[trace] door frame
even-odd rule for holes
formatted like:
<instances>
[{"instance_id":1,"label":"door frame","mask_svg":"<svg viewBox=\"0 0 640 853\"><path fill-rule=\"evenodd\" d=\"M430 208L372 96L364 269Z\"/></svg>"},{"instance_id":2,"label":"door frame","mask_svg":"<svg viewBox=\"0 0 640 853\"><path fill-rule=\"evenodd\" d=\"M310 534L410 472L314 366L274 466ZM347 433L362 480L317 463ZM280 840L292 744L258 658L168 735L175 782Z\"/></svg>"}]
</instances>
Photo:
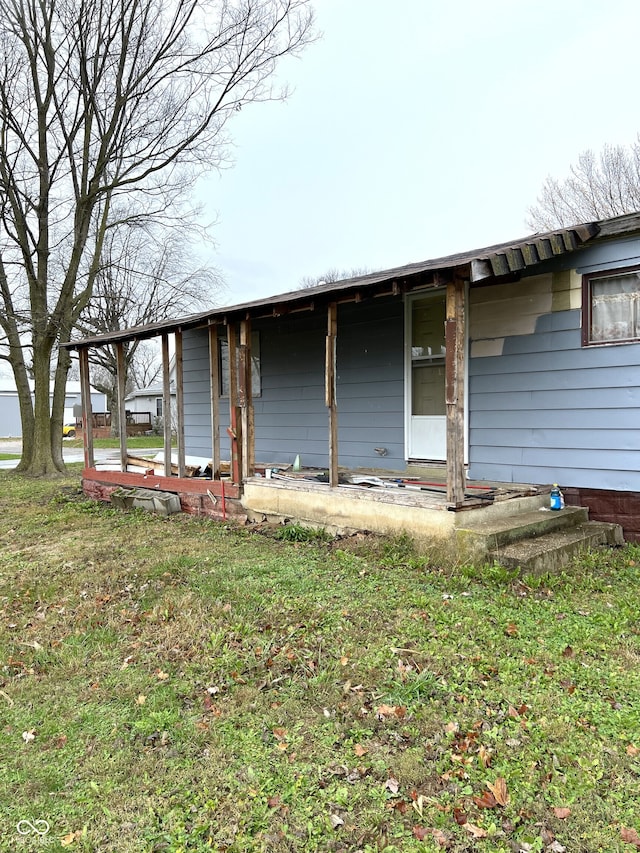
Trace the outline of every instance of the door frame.
<instances>
[{"instance_id":1,"label":"door frame","mask_svg":"<svg viewBox=\"0 0 640 853\"><path fill-rule=\"evenodd\" d=\"M412 402L412 363L411 350L412 328L412 308L413 302L426 296L440 294L445 296L446 287L435 288L431 287L412 291L404 296L404 425L404 454L406 462L421 461L421 457L409 456L411 434ZM469 395L468 371L469 365L469 316L468 311L465 326L464 355L465 368L464 373L464 462L468 465L469 433L469 411L468 407ZM465 286L465 304L469 306L469 287L468 282ZM446 455L444 460L433 460L446 462Z\"/></svg>"}]
</instances>

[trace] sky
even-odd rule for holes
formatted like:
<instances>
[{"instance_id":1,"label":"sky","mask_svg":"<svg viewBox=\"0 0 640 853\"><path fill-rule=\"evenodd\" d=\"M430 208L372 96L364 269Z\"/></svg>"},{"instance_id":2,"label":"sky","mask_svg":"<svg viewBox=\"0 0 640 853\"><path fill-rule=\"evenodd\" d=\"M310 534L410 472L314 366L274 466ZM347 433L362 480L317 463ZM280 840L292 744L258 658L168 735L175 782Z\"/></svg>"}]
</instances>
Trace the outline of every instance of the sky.
<instances>
[{"instance_id":1,"label":"sky","mask_svg":"<svg viewBox=\"0 0 640 853\"><path fill-rule=\"evenodd\" d=\"M638 39L640 32L640 4L635 0L423 0L316 0L314 7L321 37L298 58L287 58L279 67L276 83L287 83L293 92L287 101L248 105L231 121L234 165L199 182L198 192L217 247L206 256L227 282L217 304L234 304L296 289L304 276L319 277L331 269L385 269L526 236L526 209L535 202L547 175L563 178L584 150L600 151L605 144L631 144L640 130Z\"/></svg>"}]
</instances>

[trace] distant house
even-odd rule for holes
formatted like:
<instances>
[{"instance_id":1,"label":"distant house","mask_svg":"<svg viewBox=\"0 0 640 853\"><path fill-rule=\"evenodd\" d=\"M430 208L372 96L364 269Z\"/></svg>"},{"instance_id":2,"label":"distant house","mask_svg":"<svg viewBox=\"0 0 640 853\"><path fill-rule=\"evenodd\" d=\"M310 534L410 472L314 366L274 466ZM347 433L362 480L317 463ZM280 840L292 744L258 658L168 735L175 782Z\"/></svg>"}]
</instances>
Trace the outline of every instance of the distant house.
<instances>
[{"instance_id":1,"label":"distant house","mask_svg":"<svg viewBox=\"0 0 640 853\"><path fill-rule=\"evenodd\" d=\"M176 335L176 393L179 459L187 453L210 458L214 479L199 485L180 475L157 477L157 487L180 493L185 508L217 515L235 499L248 517L285 517L339 528L442 533L468 523L472 512L494 512L499 499L548 490L552 483L561 483L568 503L589 506L592 518L621 522L628 538L640 538L640 213L560 229L493 246L383 271L72 343L86 361L87 348L130 340ZM134 482L126 471L102 473L90 465L84 475L87 490ZM297 460L323 474L328 484L269 476ZM377 471L385 488L362 489L346 472ZM220 459L230 461L229 479L225 481Z\"/></svg>"},{"instance_id":2,"label":"distant house","mask_svg":"<svg viewBox=\"0 0 640 853\"><path fill-rule=\"evenodd\" d=\"M13 378L0 378L0 436L21 438L22 434L18 394ZM77 413L81 412L81 386L79 381L68 381L66 388L64 418L63 423L70 423L75 422ZM106 412L106 396L92 389L91 398L92 411L97 414Z\"/></svg>"}]
</instances>

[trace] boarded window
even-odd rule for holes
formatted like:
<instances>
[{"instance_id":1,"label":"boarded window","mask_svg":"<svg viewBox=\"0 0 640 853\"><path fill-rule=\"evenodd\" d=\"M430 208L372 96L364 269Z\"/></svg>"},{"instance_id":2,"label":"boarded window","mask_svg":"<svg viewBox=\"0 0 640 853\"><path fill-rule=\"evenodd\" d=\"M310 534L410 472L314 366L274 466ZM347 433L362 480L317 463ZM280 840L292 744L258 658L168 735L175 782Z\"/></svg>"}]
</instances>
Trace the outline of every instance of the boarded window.
<instances>
[{"instance_id":1,"label":"boarded window","mask_svg":"<svg viewBox=\"0 0 640 853\"><path fill-rule=\"evenodd\" d=\"M583 305L585 321L583 331L583 344L595 344L636 341L640 339L640 269L618 270L603 274L602 272L584 277L583 298Z\"/></svg>"}]
</instances>

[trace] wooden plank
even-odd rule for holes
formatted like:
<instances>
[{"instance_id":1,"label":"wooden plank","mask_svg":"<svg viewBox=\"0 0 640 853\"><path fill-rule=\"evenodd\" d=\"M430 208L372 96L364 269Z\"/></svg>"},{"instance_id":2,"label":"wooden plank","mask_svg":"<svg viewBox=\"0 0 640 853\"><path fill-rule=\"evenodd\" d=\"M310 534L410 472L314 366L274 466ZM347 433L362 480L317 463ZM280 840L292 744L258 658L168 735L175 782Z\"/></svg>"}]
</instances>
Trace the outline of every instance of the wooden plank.
<instances>
[{"instance_id":1,"label":"wooden plank","mask_svg":"<svg viewBox=\"0 0 640 853\"><path fill-rule=\"evenodd\" d=\"M446 346L446 370L447 464L447 499L450 505L457 507L463 504L465 499L464 436L464 392L465 344L465 281L457 277L453 282L447 285L445 330Z\"/></svg>"},{"instance_id":2,"label":"wooden plank","mask_svg":"<svg viewBox=\"0 0 640 853\"><path fill-rule=\"evenodd\" d=\"M179 477L184 477L185 471L185 444L184 421L184 386L183 363L183 342L182 331L179 329L175 331L175 355L176 377L176 415L177 423L176 427L177 437L177 445L178 467Z\"/></svg>"},{"instance_id":3,"label":"wooden plank","mask_svg":"<svg viewBox=\"0 0 640 853\"><path fill-rule=\"evenodd\" d=\"M118 392L119 432L120 458L121 470L126 472L127 464L127 434L126 405L125 401L126 391L125 366L124 346L122 342L115 343L116 353L117 384Z\"/></svg>"},{"instance_id":4,"label":"wooden plank","mask_svg":"<svg viewBox=\"0 0 640 853\"><path fill-rule=\"evenodd\" d=\"M238 485L241 481L242 461L242 452L241 419L238 403L239 394L238 379L238 361L236 329L234 323L229 323L227 327L228 358L229 370L229 390L230 424L228 431L230 438L230 455L232 482Z\"/></svg>"},{"instance_id":5,"label":"wooden plank","mask_svg":"<svg viewBox=\"0 0 640 853\"><path fill-rule=\"evenodd\" d=\"M165 471L165 476L171 476L171 462L172 418L171 390L170 383L170 362L168 334L164 333L161 338L162 358L163 388L163 424Z\"/></svg>"},{"instance_id":6,"label":"wooden plank","mask_svg":"<svg viewBox=\"0 0 640 853\"><path fill-rule=\"evenodd\" d=\"M242 413L242 449L243 477L249 477L253 476L255 464L254 412L252 386L251 353L251 320L247 317L240 322L240 378Z\"/></svg>"},{"instance_id":7,"label":"wooden plank","mask_svg":"<svg viewBox=\"0 0 640 853\"><path fill-rule=\"evenodd\" d=\"M210 406L212 431L211 435L212 451L212 479L220 479L220 415L219 406L220 384L220 369L218 335L217 325L213 324L209 326L209 357L210 379Z\"/></svg>"},{"instance_id":8,"label":"wooden plank","mask_svg":"<svg viewBox=\"0 0 640 853\"><path fill-rule=\"evenodd\" d=\"M224 488L224 493L227 498L236 499L240 498L240 488L226 481L213 481L206 479L182 479L175 477L168 478L160 475L135 473L131 472L105 471L97 470L92 467L84 470L82 474L83 480L119 485L125 487L141 487L177 493L206 495L209 491L216 496L222 495Z\"/></svg>"},{"instance_id":9,"label":"wooden plank","mask_svg":"<svg viewBox=\"0 0 640 853\"><path fill-rule=\"evenodd\" d=\"M155 461L155 460L129 453L127 457L127 466L131 465L143 468L147 471L152 471L161 475L165 476L165 461ZM201 472L201 467L193 465L185 464L185 477L190 478L196 476ZM171 475L178 476L178 470L177 465L171 464Z\"/></svg>"},{"instance_id":10,"label":"wooden plank","mask_svg":"<svg viewBox=\"0 0 640 853\"><path fill-rule=\"evenodd\" d=\"M338 487L338 433L336 387L337 324L337 302L331 302L328 308L325 368L325 392L326 402L329 412L329 487Z\"/></svg>"},{"instance_id":11,"label":"wooden plank","mask_svg":"<svg viewBox=\"0 0 640 853\"><path fill-rule=\"evenodd\" d=\"M84 347L79 349L79 359L81 390L82 420L84 459L85 467L91 467L95 464L93 438L93 422L90 379L89 372L88 348Z\"/></svg>"}]
</instances>

